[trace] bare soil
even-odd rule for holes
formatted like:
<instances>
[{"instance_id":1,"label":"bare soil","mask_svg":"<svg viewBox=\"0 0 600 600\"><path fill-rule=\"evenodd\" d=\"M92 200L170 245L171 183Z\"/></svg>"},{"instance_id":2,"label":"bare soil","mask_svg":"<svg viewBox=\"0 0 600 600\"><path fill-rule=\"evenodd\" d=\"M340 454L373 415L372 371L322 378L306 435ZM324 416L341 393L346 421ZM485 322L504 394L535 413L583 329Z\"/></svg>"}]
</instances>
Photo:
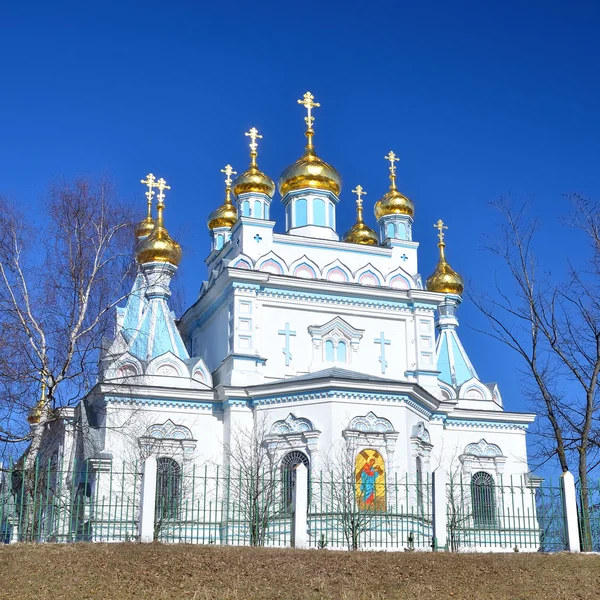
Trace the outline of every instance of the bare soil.
<instances>
[{"instance_id":1,"label":"bare soil","mask_svg":"<svg viewBox=\"0 0 600 600\"><path fill-rule=\"evenodd\" d=\"M73 545L20 545L0 547L0 598L27 599L177 600L252 599L356 599L483 600L600 599L600 555L482 554L339 552L320 550L307 551L184 545L136 544L80 544Z\"/></svg>"}]
</instances>

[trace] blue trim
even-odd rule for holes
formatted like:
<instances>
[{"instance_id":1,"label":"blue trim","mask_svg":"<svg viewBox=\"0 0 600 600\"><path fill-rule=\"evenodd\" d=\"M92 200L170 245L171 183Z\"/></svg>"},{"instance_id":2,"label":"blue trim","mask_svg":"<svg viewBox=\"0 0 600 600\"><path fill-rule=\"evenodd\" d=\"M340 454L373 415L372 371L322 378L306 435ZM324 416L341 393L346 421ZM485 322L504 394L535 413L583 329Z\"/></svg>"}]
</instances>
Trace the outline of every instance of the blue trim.
<instances>
[{"instance_id":1,"label":"blue trim","mask_svg":"<svg viewBox=\"0 0 600 600\"><path fill-rule=\"evenodd\" d=\"M247 283L234 281L231 286L232 288L255 289L259 289L261 288L260 284Z\"/></svg>"},{"instance_id":2,"label":"blue trim","mask_svg":"<svg viewBox=\"0 0 600 600\"><path fill-rule=\"evenodd\" d=\"M444 423L455 425L469 427L489 427L503 429L528 429L529 424L522 422L490 421L480 421L472 419L458 419L447 417Z\"/></svg>"},{"instance_id":3,"label":"blue trim","mask_svg":"<svg viewBox=\"0 0 600 600\"><path fill-rule=\"evenodd\" d=\"M177 399L151 398L144 398L129 396L125 397L119 396L115 397L111 396L106 398L106 402L111 402L117 404L145 404L157 406L164 406L188 408L193 408L205 410L211 410L220 407L220 403L213 401L201 401Z\"/></svg>"},{"instance_id":4,"label":"blue trim","mask_svg":"<svg viewBox=\"0 0 600 600\"><path fill-rule=\"evenodd\" d=\"M303 188L296 190L292 190L282 197L281 201L286 208L292 200L298 196L314 195L319 196L326 196L330 200L336 205L341 201L334 193L329 191L312 188Z\"/></svg>"},{"instance_id":5,"label":"blue trim","mask_svg":"<svg viewBox=\"0 0 600 600\"><path fill-rule=\"evenodd\" d=\"M430 370L421 370L405 371L404 377L405 375L405 377L421 375L436 375L440 372L436 369L432 369Z\"/></svg>"},{"instance_id":6,"label":"blue trim","mask_svg":"<svg viewBox=\"0 0 600 600\"><path fill-rule=\"evenodd\" d=\"M425 416L429 419L433 413L430 410L415 400L411 399L408 395L402 394L373 393L369 392L353 392L332 388L327 389L314 392L301 392L271 396L256 396L253 400L253 404L257 406L272 404L280 404L290 402L296 402L305 400L322 399L332 399L336 396L344 399L357 399L362 400L366 399L378 401L390 401L407 405Z\"/></svg>"}]
</instances>

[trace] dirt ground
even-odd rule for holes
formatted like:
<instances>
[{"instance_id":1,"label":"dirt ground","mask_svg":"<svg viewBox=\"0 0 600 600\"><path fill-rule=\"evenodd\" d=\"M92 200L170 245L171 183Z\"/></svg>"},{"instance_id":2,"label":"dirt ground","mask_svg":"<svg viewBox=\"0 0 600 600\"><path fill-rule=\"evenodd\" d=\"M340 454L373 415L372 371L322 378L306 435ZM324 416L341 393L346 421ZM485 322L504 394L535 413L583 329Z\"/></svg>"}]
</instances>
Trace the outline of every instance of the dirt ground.
<instances>
[{"instance_id":1,"label":"dirt ground","mask_svg":"<svg viewBox=\"0 0 600 600\"><path fill-rule=\"evenodd\" d=\"M20 545L0 547L0 598L23 599L81 600L88 599L198 600L231 599L356 599L483 600L600 599L600 555L550 555L515 553L503 555L479 554L335 552L324 550L305 551L181 545L99 544L72 545Z\"/></svg>"}]
</instances>

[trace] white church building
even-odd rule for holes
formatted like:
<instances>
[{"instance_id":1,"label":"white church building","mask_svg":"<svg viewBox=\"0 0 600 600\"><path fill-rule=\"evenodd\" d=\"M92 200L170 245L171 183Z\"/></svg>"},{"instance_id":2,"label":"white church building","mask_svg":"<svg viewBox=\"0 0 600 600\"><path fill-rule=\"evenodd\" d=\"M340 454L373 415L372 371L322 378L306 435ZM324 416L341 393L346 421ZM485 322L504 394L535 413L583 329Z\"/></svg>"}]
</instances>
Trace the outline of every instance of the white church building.
<instances>
[{"instance_id":1,"label":"white church building","mask_svg":"<svg viewBox=\"0 0 600 600\"><path fill-rule=\"evenodd\" d=\"M250 168L236 177L230 165L225 166L225 201L208 217L212 248L206 262L208 273L197 299L178 320L169 307L170 283L182 258L181 248L167 233L163 215L167 185L150 174L142 183L147 184L148 216L138 225L136 253L139 270L132 293L116 317L114 336L103 350L97 386L65 418L59 445L62 458L72 464L94 464L99 471L124 460L143 460L149 453L189 470L191 464L227 468L226 450L241 431L249 431L261 424L268 453L283 470L303 462L313 480L328 469L335 448L351 448L356 455L357 496L363 504L386 491L394 476L424 482L437 467L485 490L511 477L525 478L529 472L525 434L535 415L505 411L497 384L482 382L458 335L463 280L446 262L443 222L438 221L440 262L423 268L418 259L419 242L413 239L414 203L396 188L396 154L388 153L390 187L374 205L376 224L372 229L363 221L363 188L356 185L357 223L346 233L336 230L336 216L343 181L336 170L317 156L314 142L314 98L309 92L298 102L306 108L306 146L302 157L283 170L277 187L286 212L281 234L269 214L277 189L272 179L257 167L258 131L250 130ZM495 511L501 500L488 498ZM434 273L425 279L420 270Z\"/></svg>"}]
</instances>

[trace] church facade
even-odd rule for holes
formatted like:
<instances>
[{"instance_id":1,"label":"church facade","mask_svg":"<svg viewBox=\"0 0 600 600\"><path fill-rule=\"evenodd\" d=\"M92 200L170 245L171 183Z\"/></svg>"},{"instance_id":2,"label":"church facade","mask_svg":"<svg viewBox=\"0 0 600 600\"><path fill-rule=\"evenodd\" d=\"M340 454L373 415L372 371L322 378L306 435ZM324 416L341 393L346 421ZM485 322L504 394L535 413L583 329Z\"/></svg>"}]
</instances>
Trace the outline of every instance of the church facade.
<instances>
[{"instance_id":1,"label":"church facade","mask_svg":"<svg viewBox=\"0 0 600 600\"><path fill-rule=\"evenodd\" d=\"M424 280L418 258L419 243L413 239L414 203L397 189L394 152L388 153L390 188L375 205L376 226L372 229L363 220L363 188L356 185L357 223L341 236L336 227L336 211L340 201L341 178L335 169L317 156L314 141L314 98L308 92L300 102L306 109L306 147L303 156L282 172L278 187L285 210L284 233L277 233L269 212L277 186L257 165L259 132L250 130L250 167L235 179L231 166L225 167L225 201L208 217L212 251L206 260L208 275L194 304L177 320L169 307L170 285L182 257L179 245L168 235L163 217L167 183L150 175L142 182L147 186L148 216L138 225L136 254L139 270L132 293L116 316L114 336L104 347L97 386L72 411L57 448L68 463L105 465L125 460L143 460L146 456L167 457L182 469L194 464L227 467L227 451L242 431L260 431L261 441L276 465L305 464L312 477L329 469L332 458L340 448L352 448L359 501L386 493L381 484L395 475L421 482L438 467L470 484L495 486L507 478L528 476L526 433L534 415L505 411L498 385L481 381L457 333L463 281L446 260L443 222L438 222L440 259L431 276Z\"/></svg>"}]
</instances>

